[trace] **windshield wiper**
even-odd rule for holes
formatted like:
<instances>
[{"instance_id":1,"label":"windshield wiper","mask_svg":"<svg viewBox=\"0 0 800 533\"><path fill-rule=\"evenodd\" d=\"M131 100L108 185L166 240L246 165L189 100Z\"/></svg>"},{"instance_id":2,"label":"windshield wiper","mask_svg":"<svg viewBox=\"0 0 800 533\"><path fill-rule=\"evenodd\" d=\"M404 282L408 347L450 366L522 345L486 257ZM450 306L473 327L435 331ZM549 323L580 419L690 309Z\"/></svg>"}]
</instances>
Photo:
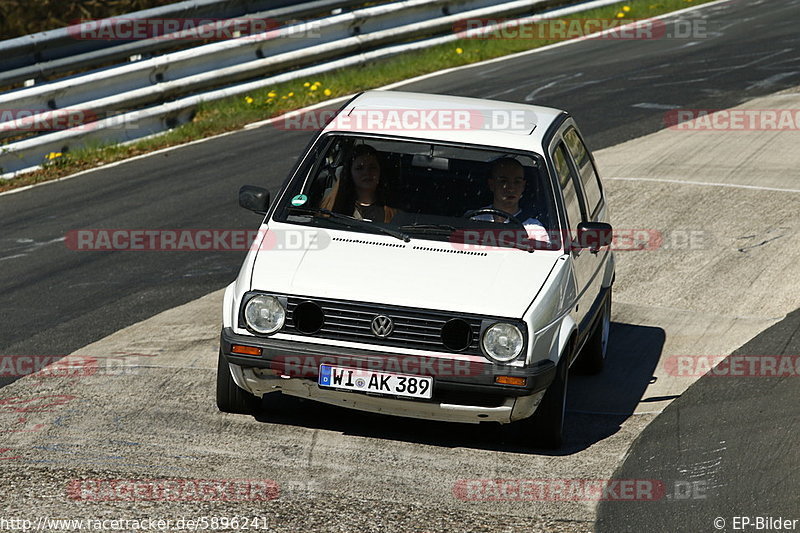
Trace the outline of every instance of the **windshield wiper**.
<instances>
[{"instance_id":1,"label":"windshield wiper","mask_svg":"<svg viewBox=\"0 0 800 533\"><path fill-rule=\"evenodd\" d=\"M537 242L532 239L528 239L527 243L523 243L516 241L499 241L499 246L508 246L532 253L536 250L536 246L532 243Z\"/></svg>"},{"instance_id":2,"label":"windshield wiper","mask_svg":"<svg viewBox=\"0 0 800 533\"><path fill-rule=\"evenodd\" d=\"M510 238L505 236L505 231L501 230L489 230L481 228L464 228L462 235L454 237L454 239L464 238L463 244L481 247L497 247L501 248L508 247L526 251L531 253L540 248L536 243L542 243L530 237L521 239L517 232L513 232ZM463 242L459 240L456 242Z\"/></svg>"},{"instance_id":3,"label":"windshield wiper","mask_svg":"<svg viewBox=\"0 0 800 533\"><path fill-rule=\"evenodd\" d=\"M399 229L411 233L429 234L436 235L444 235L451 236L460 231L465 232L471 231L466 228L457 228L453 226L445 224L410 224L397 227ZM524 251L533 252L536 247L533 243L538 241L529 238L526 242L521 242L510 240L501 239L491 244L491 246L504 247L513 247Z\"/></svg>"},{"instance_id":4,"label":"windshield wiper","mask_svg":"<svg viewBox=\"0 0 800 533\"><path fill-rule=\"evenodd\" d=\"M398 229L409 232L414 233L450 235L458 229L450 225L442 224L411 224L409 225L398 226Z\"/></svg>"},{"instance_id":5,"label":"windshield wiper","mask_svg":"<svg viewBox=\"0 0 800 533\"><path fill-rule=\"evenodd\" d=\"M409 243L410 238L406 233L377 225L371 222L355 218L355 217L333 212L327 209L317 208L289 207L287 212L310 215L316 217L325 217L326 220L336 221L351 227L357 227L372 230L376 230Z\"/></svg>"}]
</instances>

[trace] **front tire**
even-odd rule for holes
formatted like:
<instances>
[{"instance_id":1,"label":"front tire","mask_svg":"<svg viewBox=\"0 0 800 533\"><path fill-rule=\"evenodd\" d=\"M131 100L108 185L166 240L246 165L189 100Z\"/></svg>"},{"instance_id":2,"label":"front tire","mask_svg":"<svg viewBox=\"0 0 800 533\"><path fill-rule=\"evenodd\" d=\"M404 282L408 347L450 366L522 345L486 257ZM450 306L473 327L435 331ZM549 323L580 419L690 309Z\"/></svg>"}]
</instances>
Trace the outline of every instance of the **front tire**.
<instances>
[{"instance_id":1,"label":"front tire","mask_svg":"<svg viewBox=\"0 0 800 533\"><path fill-rule=\"evenodd\" d=\"M539 405L531 417L520 422L524 440L526 444L539 448L552 449L557 449L561 447L563 442L563 432L569 369L569 361L572 350L571 346L569 351L561 356L555 378L546 391Z\"/></svg>"},{"instance_id":2,"label":"front tire","mask_svg":"<svg viewBox=\"0 0 800 533\"><path fill-rule=\"evenodd\" d=\"M216 390L216 401L218 409L222 412L238 414L253 414L257 412L261 399L239 387L232 378L230 369L228 364L220 349L218 360Z\"/></svg>"},{"instance_id":3,"label":"front tire","mask_svg":"<svg viewBox=\"0 0 800 533\"><path fill-rule=\"evenodd\" d=\"M608 294L602 305L601 315L598 319L590 336L581 352L580 356L576 362L575 367L580 373L592 375L600 373L604 368L606 359L610 329L611 306L612 300L611 290L610 288Z\"/></svg>"}]
</instances>

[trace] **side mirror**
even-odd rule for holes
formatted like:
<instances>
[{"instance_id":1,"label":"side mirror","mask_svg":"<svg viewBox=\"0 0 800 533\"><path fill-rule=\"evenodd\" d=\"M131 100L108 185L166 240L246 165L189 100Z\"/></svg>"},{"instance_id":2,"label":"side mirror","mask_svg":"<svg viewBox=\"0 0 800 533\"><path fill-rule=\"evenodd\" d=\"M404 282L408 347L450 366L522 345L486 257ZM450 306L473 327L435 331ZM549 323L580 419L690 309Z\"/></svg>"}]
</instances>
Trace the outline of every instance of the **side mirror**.
<instances>
[{"instance_id":1,"label":"side mirror","mask_svg":"<svg viewBox=\"0 0 800 533\"><path fill-rule=\"evenodd\" d=\"M245 185L240 188L239 193L239 205L244 208L262 215L266 214L270 201L270 194L266 189L255 186Z\"/></svg>"},{"instance_id":2,"label":"side mirror","mask_svg":"<svg viewBox=\"0 0 800 533\"><path fill-rule=\"evenodd\" d=\"M593 222L583 222L578 225L577 232L577 241L576 246L580 248L589 248L591 252L596 252L601 248L608 246L612 243L613 235L612 227L609 223Z\"/></svg>"}]
</instances>

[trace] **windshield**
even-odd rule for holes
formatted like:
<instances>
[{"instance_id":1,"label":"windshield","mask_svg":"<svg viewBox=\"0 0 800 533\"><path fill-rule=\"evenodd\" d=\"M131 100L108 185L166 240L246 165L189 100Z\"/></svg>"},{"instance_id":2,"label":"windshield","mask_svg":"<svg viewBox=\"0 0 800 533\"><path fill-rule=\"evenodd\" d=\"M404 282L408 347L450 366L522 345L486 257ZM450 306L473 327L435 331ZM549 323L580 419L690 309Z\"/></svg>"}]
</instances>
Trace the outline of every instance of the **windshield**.
<instances>
[{"instance_id":1,"label":"windshield","mask_svg":"<svg viewBox=\"0 0 800 533\"><path fill-rule=\"evenodd\" d=\"M485 246L508 246L525 249L560 249L560 241L554 200L544 161L541 156L426 142L347 135L329 135L319 141L293 180L276 211L275 220L328 227L349 231L383 233L405 240L427 239Z\"/></svg>"}]
</instances>

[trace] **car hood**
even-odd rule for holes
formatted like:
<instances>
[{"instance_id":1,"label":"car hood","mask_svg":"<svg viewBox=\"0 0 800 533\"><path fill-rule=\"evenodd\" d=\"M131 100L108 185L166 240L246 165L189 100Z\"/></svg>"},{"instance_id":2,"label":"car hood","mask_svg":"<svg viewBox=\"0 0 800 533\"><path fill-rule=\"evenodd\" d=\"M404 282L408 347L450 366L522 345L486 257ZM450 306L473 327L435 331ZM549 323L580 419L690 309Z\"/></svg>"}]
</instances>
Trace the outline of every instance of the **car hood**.
<instances>
[{"instance_id":1,"label":"car hood","mask_svg":"<svg viewBox=\"0 0 800 533\"><path fill-rule=\"evenodd\" d=\"M465 249L462 245L413 238L409 244L388 236L341 231L305 228L305 240L318 243L293 251L275 244L283 240L267 233L263 241L272 245L260 247L254 262L250 289L296 295L517 318L521 317L547 278L560 254L552 251L536 251L532 253L514 248L485 248L478 251ZM275 233L292 230L270 230Z\"/></svg>"}]
</instances>

